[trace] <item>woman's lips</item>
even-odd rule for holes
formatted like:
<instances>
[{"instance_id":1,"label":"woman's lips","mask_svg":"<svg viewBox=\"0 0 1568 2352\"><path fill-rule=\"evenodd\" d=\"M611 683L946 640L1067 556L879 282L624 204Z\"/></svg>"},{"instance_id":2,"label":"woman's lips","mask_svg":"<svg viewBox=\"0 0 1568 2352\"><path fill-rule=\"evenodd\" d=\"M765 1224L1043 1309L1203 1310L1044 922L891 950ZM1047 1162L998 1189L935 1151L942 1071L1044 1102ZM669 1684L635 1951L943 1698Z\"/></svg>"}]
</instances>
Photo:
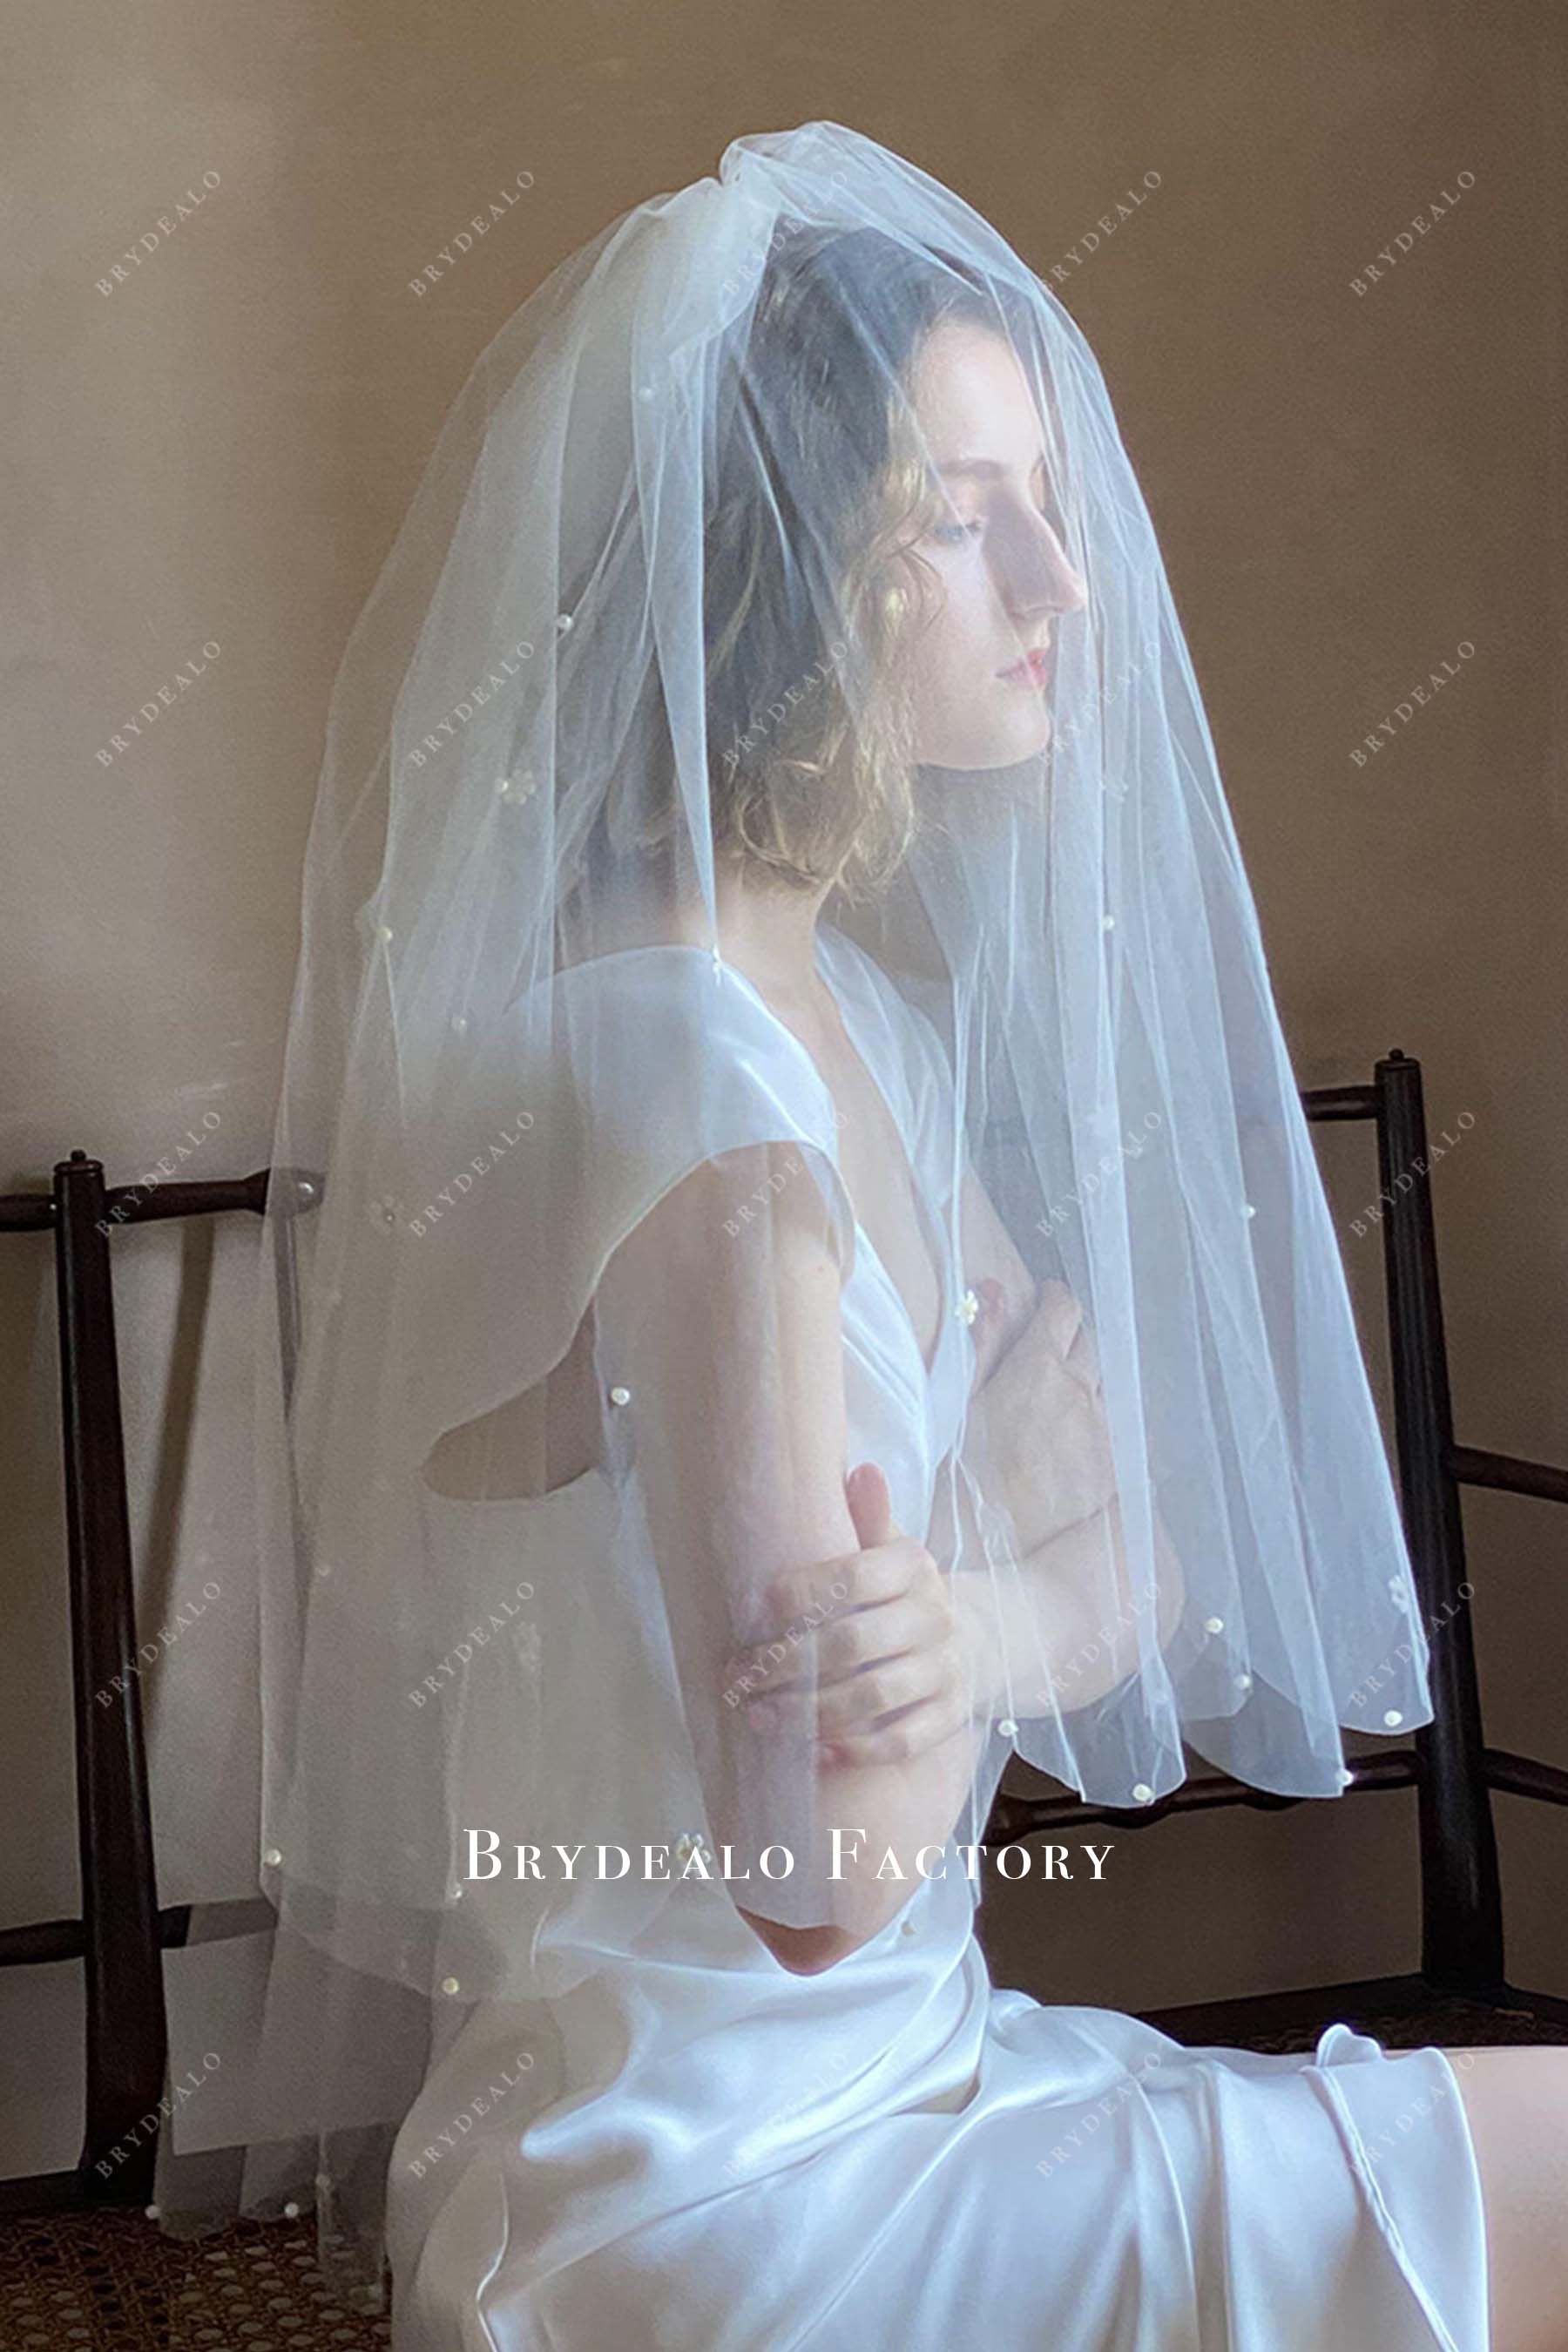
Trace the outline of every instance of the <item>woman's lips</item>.
<instances>
[{"instance_id":1,"label":"woman's lips","mask_svg":"<svg viewBox=\"0 0 1568 2352\"><path fill-rule=\"evenodd\" d=\"M1037 688L1048 683L1052 665L1050 650L1047 649L1034 649L1020 662L1000 672L999 676L1008 680Z\"/></svg>"}]
</instances>

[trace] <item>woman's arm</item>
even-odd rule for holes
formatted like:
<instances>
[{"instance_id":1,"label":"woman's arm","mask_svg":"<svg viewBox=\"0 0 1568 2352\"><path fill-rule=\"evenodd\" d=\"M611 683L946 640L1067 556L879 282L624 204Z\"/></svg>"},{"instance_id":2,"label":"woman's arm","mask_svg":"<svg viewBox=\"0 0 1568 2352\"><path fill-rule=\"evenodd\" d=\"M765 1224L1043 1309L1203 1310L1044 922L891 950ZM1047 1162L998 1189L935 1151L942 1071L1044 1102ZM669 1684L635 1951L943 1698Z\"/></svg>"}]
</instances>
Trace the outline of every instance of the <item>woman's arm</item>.
<instances>
[{"instance_id":1,"label":"woman's arm","mask_svg":"<svg viewBox=\"0 0 1568 2352\"><path fill-rule=\"evenodd\" d=\"M845 1833L841 1874L818 1926L791 1927L742 1908L742 1916L786 1968L816 1973L880 1930L921 1883L916 1855L951 1835L970 1788L978 1737L968 1717L973 1670L950 1586L927 1550L886 1519L879 1479L856 1481L856 1512L846 1492L847 1439L838 1264L826 1202L800 1152L774 1147L728 1154L694 1171L650 1212L613 1256L596 1306L605 1375L628 1389L637 1468L670 1620L676 1658L716 1840L746 1848L747 1792L774 1775L786 1815L793 1801ZM811 1701L844 1757L755 1727L737 1688L732 1657L782 1631L798 1645L811 1633ZM748 1197L769 1204L734 1233L733 1202ZM787 1675L772 1682L787 1718ZM796 1859L808 1884L822 1857ZM878 1869L889 1849L903 1876Z\"/></svg>"},{"instance_id":2,"label":"woman's arm","mask_svg":"<svg viewBox=\"0 0 1568 2352\"><path fill-rule=\"evenodd\" d=\"M960 1235L964 1280L979 1296L982 1310L973 1328L976 1362L973 1388L978 1391L1031 1319L1037 1299L1037 1286L975 1171L966 1165L960 1193Z\"/></svg>"},{"instance_id":3,"label":"woman's arm","mask_svg":"<svg viewBox=\"0 0 1568 2352\"><path fill-rule=\"evenodd\" d=\"M1154 1592L1132 1591L1114 1464L1093 1347L1076 1302L1061 1283L1035 1284L976 1173L965 1171L962 1204L966 1276L974 1288L990 1280L999 1292L989 1315L976 1320L977 1371L970 1417L971 1445L987 1498L1006 1507L1022 1553L1014 1569L962 1570L954 1580L959 1608L971 1622L993 1706L1013 1714L1049 1710L1051 1690L1062 1714L1090 1705L1126 1679L1151 1637L1163 1649L1180 1622L1186 1593L1181 1563L1153 1502ZM965 1557L984 1558L964 1490Z\"/></svg>"},{"instance_id":4,"label":"woman's arm","mask_svg":"<svg viewBox=\"0 0 1568 2352\"><path fill-rule=\"evenodd\" d=\"M981 1687L994 1712L1020 1716L1051 1713L1070 1714L1110 1694L1134 1671L1151 1639L1163 1650L1184 1614L1185 1587L1179 1559L1156 1507L1153 1515L1155 1596L1135 1594L1130 1579L1120 1502L1115 1499L1028 1553L1014 1568L962 1570L953 1577L955 1604L970 1628L971 1649L982 1661Z\"/></svg>"}]
</instances>

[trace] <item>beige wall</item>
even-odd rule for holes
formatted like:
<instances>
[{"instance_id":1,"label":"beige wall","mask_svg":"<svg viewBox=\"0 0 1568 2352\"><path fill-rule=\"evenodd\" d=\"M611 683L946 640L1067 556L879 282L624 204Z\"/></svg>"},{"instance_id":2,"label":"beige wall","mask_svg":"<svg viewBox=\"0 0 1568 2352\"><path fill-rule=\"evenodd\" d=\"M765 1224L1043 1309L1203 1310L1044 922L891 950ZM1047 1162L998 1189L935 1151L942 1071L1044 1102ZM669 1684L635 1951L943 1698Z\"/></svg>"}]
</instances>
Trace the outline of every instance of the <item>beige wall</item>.
<instances>
[{"instance_id":1,"label":"beige wall","mask_svg":"<svg viewBox=\"0 0 1568 2352\"><path fill-rule=\"evenodd\" d=\"M630 203L710 171L731 136L827 116L867 131L961 190L1054 282L1096 345L1157 523L1220 751L1300 1082L1360 1077L1394 1044L1422 1057L1434 1129L1473 1115L1436 1183L1458 1425L1469 1444L1568 1459L1563 551L1563 70L1546 0L1460 11L1410 0L1209 1L973 0L963 9L885 5L504 6L500 0L12 0L8 308L19 380L5 444L9 728L3 1187L23 1187L79 1144L125 1182L156 1163L232 1174L265 1161L326 695L343 640L471 358L548 268ZM218 1586L200 1618L147 1674L165 1901L249 1890L252 1856L214 1840L252 1773L244 1343L252 1229L237 1217L208 1229L145 1228L116 1247L144 1623ZM1130 2008L1408 1965L1415 1959L1411 1805L1398 1797L1178 1823L1118 1844L1104 1885L1001 1895L984 1921L997 1973L1043 1996ZM0 1255L0 1344L21 1408L5 1418L0 1769L14 1792L0 1845L0 1916L18 1922L76 1906L50 1265L45 1242L11 1240ZM1486 1495L1466 1506L1489 1737L1567 1766L1568 1514ZM72 2160L78 2127L71 1970L0 1983L5 2170ZM1568 1819L1500 1802L1515 1979L1568 1991ZM1351 1223L1376 1189L1367 1135L1327 1133L1322 1150L1364 1326L1376 1343L1380 1244ZM421 297L408 284L474 213L511 188L508 216ZM1360 768L1351 751L1447 659L1458 674ZM1446 190L1460 198L1375 285L1351 280ZM1147 201L1091 254L1083 236L1133 185Z\"/></svg>"}]
</instances>

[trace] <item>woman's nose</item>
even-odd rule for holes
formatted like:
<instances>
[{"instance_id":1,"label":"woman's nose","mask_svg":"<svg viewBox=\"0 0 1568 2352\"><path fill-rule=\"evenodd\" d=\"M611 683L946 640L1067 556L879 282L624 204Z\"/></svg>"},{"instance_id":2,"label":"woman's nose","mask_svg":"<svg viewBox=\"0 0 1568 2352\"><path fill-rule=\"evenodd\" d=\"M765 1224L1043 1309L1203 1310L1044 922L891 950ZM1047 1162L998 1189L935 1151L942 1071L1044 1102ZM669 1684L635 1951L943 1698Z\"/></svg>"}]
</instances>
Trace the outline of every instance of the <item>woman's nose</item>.
<instances>
[{"instance_id":1,"label":"woman's nose","mask_svg":"<svg viewBox=\"0 0 1568 2352\"><path fill-rule=\"evenodd\" d=\"M1036 515L1025 525L1016 547L1008 552L1005 588L1009 607L1020 619L1046 613L1063 613L1081 610L1088 603L1087 583L1070 561L1054 530L1043 517Z\"/></svg>"}]
</instances>

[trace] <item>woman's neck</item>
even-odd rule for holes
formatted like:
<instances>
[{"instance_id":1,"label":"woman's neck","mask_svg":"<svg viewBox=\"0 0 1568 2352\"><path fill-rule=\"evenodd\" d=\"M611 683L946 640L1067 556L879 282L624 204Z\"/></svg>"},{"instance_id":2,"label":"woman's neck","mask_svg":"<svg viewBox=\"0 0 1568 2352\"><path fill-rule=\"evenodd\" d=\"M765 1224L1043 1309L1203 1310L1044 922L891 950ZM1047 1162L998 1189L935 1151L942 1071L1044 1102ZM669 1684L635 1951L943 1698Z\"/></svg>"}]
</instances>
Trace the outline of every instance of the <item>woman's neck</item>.
<instances>
[{"instance_id":1,"label":"woman's neck","mask_svg":"<svg viewBox=\"0 0 1568 2352\"><path fill-rule=\"evenodd\" d=\"M775 1005L807 1002L821 993L816 967L817 924L829 890L826 887L809 891L745 885L737 877L721 876L716 888L720 951Z\"/></svg>"},{"instance_id":2,"label":"woman's neck","mask_svg":"<svg viewBox=\"0 0 1568 2352\"><path fill-rule=\"evenodd\" d=\"M716 877L715 894L719 948L724 961L733 965L776 1009L803 1008L820 1000L823 989L816 969L818 917L829 893L827 885L809 892L745 881L734 870L721 870ZM675 919L673 936L682 943L710 947L713 935L706 908L700 903L684 908Z\"/></svg>"},{"instance_id":3,"label":"woman's neck","mask_svg":"<svg viewBox=\"0 0 1568 2352\"><path fill-rule=\"evenodd\" d=\"M721 866L715 877L718 945L724 961L733 965L778 1011L803 1010L824 1003L825 991L816 971L817 925L831 886L802 890L742 877L740 868ZM577 954L603 955L620 950L657 944L714 945L714 928L701 897L694 892L672 907L646 898L637 903L608 891L598 903L590 933L578 941Z\"/></svg>"}]
</instances>

